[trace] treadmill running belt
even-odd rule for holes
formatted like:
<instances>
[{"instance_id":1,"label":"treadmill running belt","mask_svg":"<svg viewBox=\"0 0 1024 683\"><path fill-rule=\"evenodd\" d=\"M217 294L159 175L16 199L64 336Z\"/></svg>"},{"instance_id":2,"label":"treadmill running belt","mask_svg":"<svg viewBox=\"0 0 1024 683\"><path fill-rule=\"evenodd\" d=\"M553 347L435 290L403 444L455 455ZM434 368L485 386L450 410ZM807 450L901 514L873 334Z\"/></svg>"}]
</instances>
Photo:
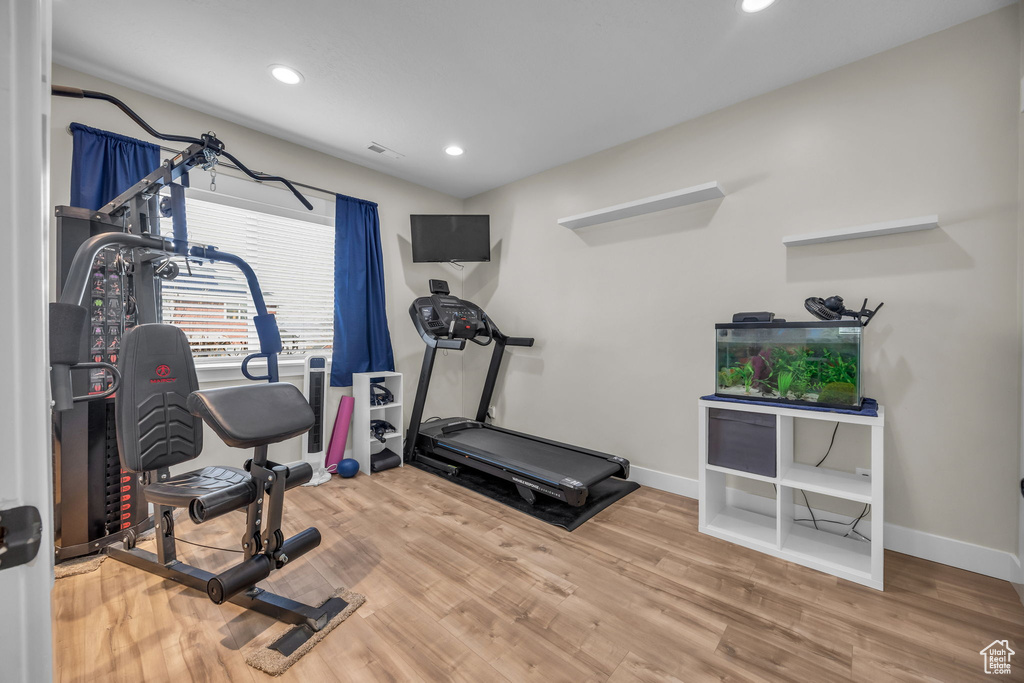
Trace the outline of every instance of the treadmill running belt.
<instances>
[{"instance_id":1,"label":"treadmill running belt","mask_svg":"<svg viewBox=\"0 0 1024 683\"><path fill-rule=\"evenodd\" d=\"M414 461L411 466L442 478L455 485L465 488L546 523L561 527L571 532L603 510L641 486L635 482L612 478L599 482L591 487L587 501L583 506L574 507L547 496L538 496L535 504L531 505L521 498L509 482L469 468L463 468L459 476L450 477L422 462Z\"/></svg>"},{"instance_id":2,"label":"treadmill running belt","mask_svg":"<svg viewBox=\"0 0 1024 683\"><path fill-rule=\"evenodd\" d=\"M498 465L512 467L520 464L528 468L540 469L558 473L562 476L554 478L553 483L566 476L579 480L588 487L619 472L622 468L616 463L578 451L553 445L525 437L484 427L463 430L443 436L439 441L443 445L448 445L456 449L464 445L469 453L480 450L502 455L502 461Z\"/></svg>"}]
</instances>

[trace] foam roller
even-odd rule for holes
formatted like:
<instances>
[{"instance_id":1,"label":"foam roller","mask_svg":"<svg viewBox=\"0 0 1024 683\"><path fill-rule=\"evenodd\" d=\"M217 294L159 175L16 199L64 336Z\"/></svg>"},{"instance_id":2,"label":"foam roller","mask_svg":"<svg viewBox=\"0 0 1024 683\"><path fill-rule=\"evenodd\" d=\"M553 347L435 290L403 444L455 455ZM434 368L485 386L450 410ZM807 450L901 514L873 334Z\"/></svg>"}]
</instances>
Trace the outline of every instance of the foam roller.
<instances>
[{"instance_id":1,"label":"foam roller","mask_svg":"<svg viewBox=\"0 0 1024 683\"><path fill-rule=\"evenodd\" d=\"M306 483L312 478L313 472L312 465L304 461L297 461L286 464L287 470L285 485L287 490Z\"/></svg>"},{"instance_id":2,"label":"foam roller","mask_svg":"<svg viewBox=\"0 0 1024 683\"><path fill-rule=\"evenodd\" d=\"M258 554L208 580L207 589L208 596L216 604L222 604L241 592L252 587L257 583L267 578L273 569L273 564L268 556L263 554Z\"/></svg>"},{"instance_id":3,"label":"foam roller","mask_svg":"<svg viewBox=\"0 0 1024 683\"><path fill-rule=\"evenodd\" d=\"M277 568L281 568L286 562L291 562L319 546L321 542L321 535L317 528L311 527L285 540L282 545L277 556L288 558L284 560L277 561Z\"/></svg>"},{"instance_id":4,"label":"foam roller","mask_svg":"<svg viewBox=\"0 0 1024 683\"><path fill-rule=\"evenodd\" d=\"M254 481L249 480L194 498L189 505L189 516L194 523L199 524L246 506L256 500L257 487Z\"/></svg>"}]
</instances>

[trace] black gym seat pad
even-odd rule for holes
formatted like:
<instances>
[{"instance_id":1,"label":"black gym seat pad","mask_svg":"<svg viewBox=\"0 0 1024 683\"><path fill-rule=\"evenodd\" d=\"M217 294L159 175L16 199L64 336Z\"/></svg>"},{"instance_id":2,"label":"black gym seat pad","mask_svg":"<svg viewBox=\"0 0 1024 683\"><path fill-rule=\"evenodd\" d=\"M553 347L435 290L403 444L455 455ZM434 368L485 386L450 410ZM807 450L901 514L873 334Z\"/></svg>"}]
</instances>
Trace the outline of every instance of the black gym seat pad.
<instances>
[{"instance_id":1,"label":"black gym seat pad","mask_svg":"<svg viewBox=\"0 0 1024 683\"><path fill-rule=\"evenodd\" d=\"M545 495L538 495L534 504L530 505L518 493L514 485L500 478L467 467L461 468L459 476L450 476L419 461L413 461L410 466L435 475L547 523L573 531L603 510L641 487L635 482L612 478L598 482L590 487L587 500L582 506L575 507Z\"/></svg>"},{"instance_id":2,"label":"black gym seat pad","mask_svg":"<svg viewBox=\"0 0 1024 683\"><path fill-rule=\"evenodd\" d=\"M598 482L620 473L622 466L603 457L538 439L516 432L485 426L444 434L438 437L438 445L460 450L465 454L510 471L517 471L558 487L561 478L570 477L579 481L589 488ZM493 461L480 453L497 454Z\"/></svg>"},{"instance_id":3,"label":"black gym seat pad","mask_svg":"<svg viewBox=\"0 0 1024 683\"><path fill-rule=\"evenodd\" d=\"M251 480L250 475L239 468L220 466L213 466L173 477L167 480L158 482L145 487L145 494L147 502L174 507L187 507L192 499ZM255 484L253 484L253 498L255 498Z\"/></svg>"},{"instance_id":4,"label":"black gym seat pad","mask_svg":"<svg viewBox=\"0 0 1024 683\"><path fill-rule=\"evenodd\" d=\"M191 414L202 418L227 445L237 448L248 448L280 442L305 433L312 427L315 419L314 413L299 389L289 383L270 383L237 386L195 391L188 397L187 406Z\"/></svg>"}]
</instances>

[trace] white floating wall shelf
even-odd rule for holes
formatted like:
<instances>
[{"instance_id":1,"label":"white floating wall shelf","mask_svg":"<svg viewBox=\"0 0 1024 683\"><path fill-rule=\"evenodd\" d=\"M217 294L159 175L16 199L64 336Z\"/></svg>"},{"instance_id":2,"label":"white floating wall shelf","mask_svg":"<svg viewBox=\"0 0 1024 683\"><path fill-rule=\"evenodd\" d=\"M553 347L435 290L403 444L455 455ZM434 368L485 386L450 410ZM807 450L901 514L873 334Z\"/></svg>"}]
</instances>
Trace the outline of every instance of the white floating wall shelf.
<instances>
[{"instance_id":1,"label":"white floating wall shelf","mask_svg":"<svg viewBox=\"0 0 1024 683\"><path fill-rule=\"evenodd\" d=\"M725 193L716 181L699 185L604 208L589 212L559 219L558 224L574 230L580 228L697 203L722 197Z\"/></svg>"},{"instance_id":2,"label":"white floating wall shelf","mask_svg":"<svg viewBox=\"0 0 1024 683\"><path fill-rule=\"evenodd\" d=\"M866 225L819 232L785 236L782 240L783 244L788 247L816 244L923 230L938 228L938 215L931 215L914 218L890 221Z\"/></svg>"}]
</instances>

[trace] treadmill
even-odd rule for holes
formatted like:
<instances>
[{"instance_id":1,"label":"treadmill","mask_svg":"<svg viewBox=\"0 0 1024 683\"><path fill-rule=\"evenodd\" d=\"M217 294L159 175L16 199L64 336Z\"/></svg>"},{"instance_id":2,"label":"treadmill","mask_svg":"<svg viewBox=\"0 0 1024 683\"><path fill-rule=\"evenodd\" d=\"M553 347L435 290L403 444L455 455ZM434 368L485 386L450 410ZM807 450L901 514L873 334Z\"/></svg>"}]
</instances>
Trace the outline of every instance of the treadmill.
<instances>
[{"instance_id":1,"label":"treadmill","mask_svg":"<svg viewBox=\"0 0 1024 683\"><path fill-rule=\"evenodd\" d=\"M417 298L410 308L411 318L426 346L404 454L405 462L419 461L447 475L457 476L461 467L469 467L511 482L525 501L532 505L539 493L578 507L585 504L591 487L611 477L629 478L629 462L624 458L497 427L485 421L506 346L533 346L534 339L505 336L482 309L471 302L452 296L444 280L429 280L431 296ZM482 346L493 344L493 350L484 387L475 419L455 417L421 423L424 407L437 350L464 350L467 340Z\"/></svg>"}]
</instances>

